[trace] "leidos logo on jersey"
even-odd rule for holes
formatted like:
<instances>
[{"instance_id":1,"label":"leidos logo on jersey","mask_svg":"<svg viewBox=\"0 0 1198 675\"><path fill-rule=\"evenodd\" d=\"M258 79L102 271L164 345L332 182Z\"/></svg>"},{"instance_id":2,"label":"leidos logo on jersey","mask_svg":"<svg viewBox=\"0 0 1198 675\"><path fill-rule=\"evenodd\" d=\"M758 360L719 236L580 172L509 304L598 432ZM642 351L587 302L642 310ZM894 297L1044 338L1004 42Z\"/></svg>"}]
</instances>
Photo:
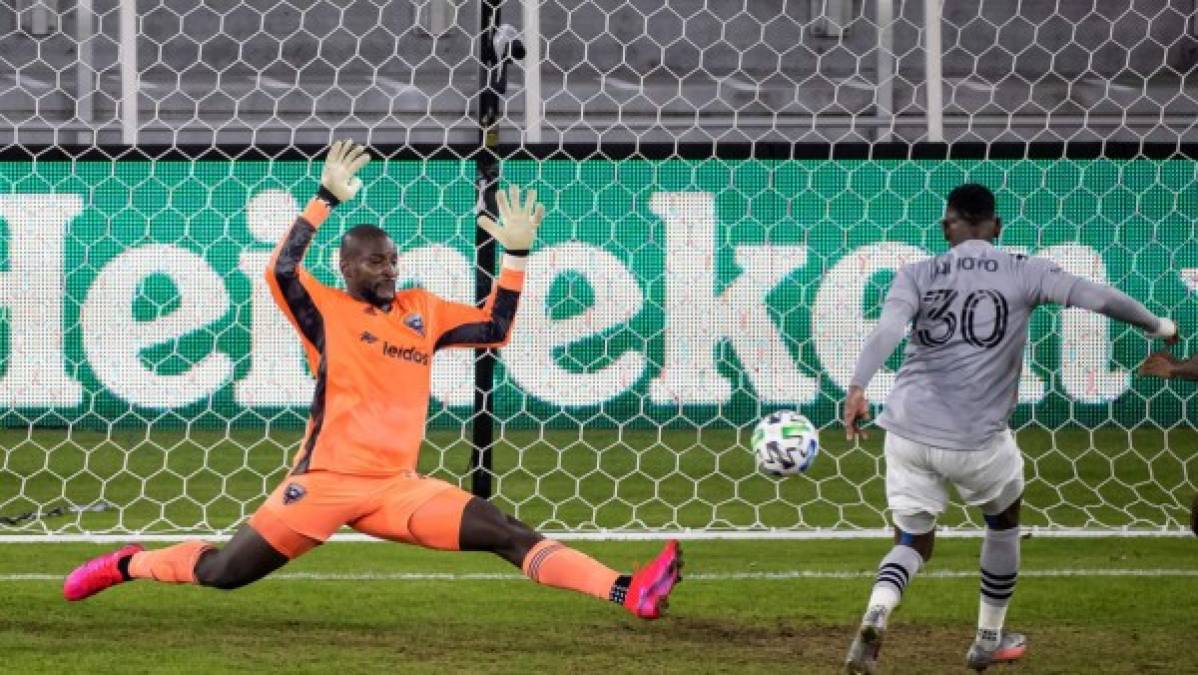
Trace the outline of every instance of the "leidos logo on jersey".
<instances>
[{"instance_id":1,"label":"leidos logo on jersey","mask_svg":"<svg viewBox=\"0 0 1198 675\"><path fill-rule=\"evenodd\" d=\"M419 365L429 366L431 357L428 353L418 350L415 346L401 347L384 340L381 346L381 350L384 356L415 363ZM381 339L368 331L363 331L358 338L367 345L375 345Z\"/></svg>"},{"instance_id":2,"label":"leidos logo on jersey","mask_svg":"<svg viewBox=\"0 0 1198 675\"><path fill-rule=\"evenodd\" d=\"M415 346L401 347L384 341L382 345L382 352L385 356L401 360L412 362L419 365L428 366L430 363L430 354L418 350Z\"/></svg>"}]
</instances>

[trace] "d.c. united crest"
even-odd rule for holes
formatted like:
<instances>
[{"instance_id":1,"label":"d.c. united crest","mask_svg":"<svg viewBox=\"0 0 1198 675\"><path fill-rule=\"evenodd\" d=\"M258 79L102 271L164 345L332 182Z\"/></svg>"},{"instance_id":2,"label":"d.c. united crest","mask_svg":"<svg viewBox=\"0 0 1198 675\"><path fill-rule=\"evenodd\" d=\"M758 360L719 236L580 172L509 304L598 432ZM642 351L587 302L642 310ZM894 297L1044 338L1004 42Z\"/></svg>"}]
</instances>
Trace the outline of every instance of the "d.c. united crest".
<instances>
[{"instance_id":1,"label":"d.c. united crest","mask_svg":"<svg viewBox=\"0 0 1198 675\"><path fill-rule=\"evenodd\" d=\"M425 334L425 328L422 316L418 313L413 313L404 317L403 322L405 325L423 337Z\"/></svg>"},{"instance_id":2,"label":"d.c. united crest","mask_svg":"<svg viewBox=\"0 0 1198 675\"><path fill-rule=\"evenodd\" d=\"M282 499L284 505L288 505L301 499L306 495L306 491L304 487L297 483L290 483L284 490Z\"/></svg>"}]
</instances>

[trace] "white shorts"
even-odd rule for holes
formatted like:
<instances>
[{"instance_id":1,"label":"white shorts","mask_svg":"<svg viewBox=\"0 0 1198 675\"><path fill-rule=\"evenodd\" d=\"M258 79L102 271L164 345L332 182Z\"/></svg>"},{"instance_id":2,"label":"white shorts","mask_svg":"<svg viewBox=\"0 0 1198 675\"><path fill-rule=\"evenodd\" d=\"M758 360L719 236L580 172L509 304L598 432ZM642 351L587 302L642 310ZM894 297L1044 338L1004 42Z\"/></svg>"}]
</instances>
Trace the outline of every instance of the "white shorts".
<instances>
[{"instance_id":1,"label":"white shorts","mask_svg":"<svg viewBox=\"0 0 1198 675\"><path fill-rule=\"evenodd\" d=\"M948 502L947 483L951 483L966 504L980 507L985 515L996 515L1007 509L1023 491L1023 457L1010 431L1006 430L996 436L983 447L973 451L952 450L926 445L892 433L886 433L884 448L886 463L886 487L888 504L898 528L912 534L925 534L934 528L936 518L944 512Z\"/></svg>"}]
</instances>

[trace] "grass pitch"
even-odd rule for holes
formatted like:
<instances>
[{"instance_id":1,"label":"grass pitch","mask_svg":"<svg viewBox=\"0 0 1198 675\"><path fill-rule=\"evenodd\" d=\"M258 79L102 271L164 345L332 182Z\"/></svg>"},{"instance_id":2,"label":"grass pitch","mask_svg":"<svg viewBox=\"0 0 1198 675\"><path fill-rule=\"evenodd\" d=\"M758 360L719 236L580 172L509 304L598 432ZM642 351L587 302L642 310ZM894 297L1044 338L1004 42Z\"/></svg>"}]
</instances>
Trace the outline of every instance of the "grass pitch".
<instances>
[{"instance_id":1,"label":"grass pitch","mask_svg":"<svg viewBox=\"0 0 1198 675\"><path fill-rule=\"evenodd\" d=\"M848 445L838 427L824 430L820 454L808 474L778 480L758 472L745 435L734 429L596 429L504 430L495 451L495 504L530 524L545 530L644 529L880 528L887 526L880 431L862 445ZM173 532L227 530L250 514L282 478L301 436L298 429L117 428L106 430L0 429L0 534L31 532ZM1029 428L1016 435L1026 458L1027 487L1023 520L1028 526L1183 528L1198 474L1198 431L1191 429ZM457 483L471 455L461 431L433 430L422 453L420 471ZM107 510L16 522L12 518L56 506L100 503L114 506ZM943 525L980 524L977 515L955 506L940 520Z\"/></svg>"},{"instance_id":2,"label":"grass pitch","mask_svg":"<svg viewBox=\"0 0 1198 675\"><path fill-rule=\"evenodd\" d=\"M838 669L869 592L873 570L890 544L880 539L818 541L697 541L684 543L687 579L672 598L670 616L658 622L639 622L618 608L580 595L536 586L498 559L482 554L433 553L393 544L331 543L294 562L273 578L234 592L136 582L73 605L61 599L61 579L73 566L107 547L84 544L0 544L0 673L105 672L334 672L827 673ZM823 435L823 453L809 475L779 481L758 473L736 430L678 431L603 430L527 432L508 429L496 451L497 505L534 525L549 529L721 527L742 528L882 527L885 523L879 437L850 448L833 429ZM299 435L296 430L113 429L109 431L0 429L0 518L42 510L42 518L0 520L0 534L227 529L251 512L280 479ZM1007 623L1029 635L1032 652L1018 670L1028 673L1192 673L1190 649L1198 584L1198 541L1192 538L1032 539L1024 541L1024 570ZM1198 434L1191 430L1063 429L1020 432L1029 478L1024 519L1028 525L1159 528L1184 524L1198 469ZM913 582L883 647L884 673L960 673L976 619L978 540L943 539L926 571ZM434 431L422 458L421 470L454 481L470 453L457 432ZM621 570L654 555L655 542L585 542L577 546ZM102 501L118 507L98 512L45 514L46 507ZM955 507L943 519L948 526L966 523L967 512Z\"/></svg>"},{"instance_id":3,"label":"grass pitch","mask_svg":"<svg viewBox=\"0 0 1198 675\"><path fill-rule=\"evenodd\" d=\"M501 560L482 554L435 553L394 544L331 543L316 550L260 583L232 592L140 581L114 588L79 604L61 599L61 576L83 559L109 547L84 544L0 544L0 671L16 673L111 672L280 672L291 673L428 672L581 672L751 672L828 673L837 670L871 586L870 574L889 544L881 540L845 541L684 541L687 580L675 591L668 616L657 622L639 621L618 608L578 594L535 586ZM1198 539L1033 539L1024 541L1024 568L1007 624L1028 634L1032 650L1023 664L997 672L1050 673L1192 673L1191 637L1198 584ZM976 619L978 539L945 539L938 543L935 557L910 587L882 650L886 673L964 673L963 658ZM579 542L578 547L617 567L626 568L656 552L656 542Z\"/></svg>"}]
</instances>

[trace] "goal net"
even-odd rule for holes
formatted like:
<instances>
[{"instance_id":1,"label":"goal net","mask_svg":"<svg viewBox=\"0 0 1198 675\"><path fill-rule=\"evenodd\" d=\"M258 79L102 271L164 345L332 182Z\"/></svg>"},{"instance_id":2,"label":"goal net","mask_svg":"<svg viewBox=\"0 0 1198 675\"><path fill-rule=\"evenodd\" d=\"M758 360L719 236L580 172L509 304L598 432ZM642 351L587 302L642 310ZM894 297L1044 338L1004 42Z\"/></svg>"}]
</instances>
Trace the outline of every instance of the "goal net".
<instances>
[{"instance_id":1,"label":"goal net","mask_svg":"<svg viewBox=\"0 0 1198 675\"><path fill-rule=\"evenodd\" d=\"M362 221L385 226L399 245L403 280L458 301L475 301L475 218L493 159L501 181L536 187L548 210L510 345L500 351L486 414L476 407L475 353L442 352L433 369L433 399L421 470L468 487L473 428L493 427L493 501L529 524L569 536L630 536L683 531L699 536L849 536L886 527L880 439L847 444L835 419L855 361L896 267L946 249L938 224L946 192L965 180L983 182L997 193L1005 248L1051 258L1076 275L1115 285L1187 327L1198 285L1198 182L1191 141L1198 139L1193 3L1086 0L1023 2L524 0L277 3L264 0L25 0L0 13L0 536L53 538L230 533L285 475L313 394L298 342L260 279L271 249L317 184L322 147L336 137L366 142L376 153L358 200L337 210L308 253L307 264L323 282L340 284L333 256L340 232ZM1153 347L1140 333L1078 309L1036 310L1013 425L1027 458L1026 523L1051 533L1179 533L1198 473L1193 385L1140 378L1134 369ZM758 472L746 441L763 413L796 408L822 428L822 452L808 475L778 480ZM488 80L499 99L493 127L479 127ZM942 521L951 528L976 528L979 517L955 506ZM881 403L893 381L893 370L880 374L868 393Z\"/></svg>"}]
</instances>

